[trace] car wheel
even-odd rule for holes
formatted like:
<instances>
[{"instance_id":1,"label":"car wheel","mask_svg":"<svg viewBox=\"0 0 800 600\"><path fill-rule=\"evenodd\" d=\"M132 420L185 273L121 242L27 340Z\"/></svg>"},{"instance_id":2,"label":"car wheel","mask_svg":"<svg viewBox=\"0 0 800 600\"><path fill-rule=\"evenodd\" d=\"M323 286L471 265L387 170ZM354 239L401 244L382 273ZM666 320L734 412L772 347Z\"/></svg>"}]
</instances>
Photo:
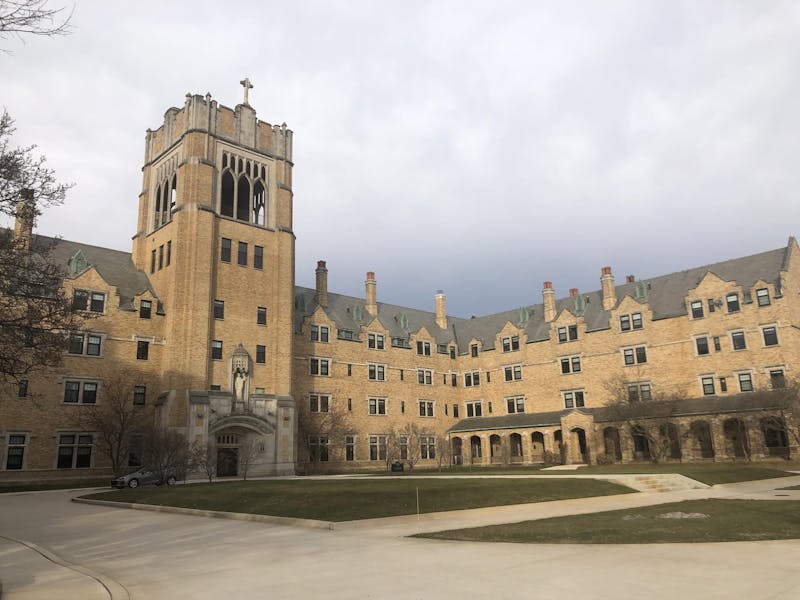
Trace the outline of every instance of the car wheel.
<instances>
[{"instance_id":1,"label":"car wheel","mask_svg":"<svg viewBox=\"0 0 800 600\"><path fill-rule=\"evenodd\" d=\"M130 488L134 488L138 487L139 483L139 480L135 478L134 478L130 480L129 479L128 486Z\"/></svg>"},{"instance_id":2,"label":"car wheel","mask_svg":"<svg viewBox=\"0 0 800 600\"><path fill-rule=\"evenodd\" d=\"M172 476L172 475L168 477L166 481L167 485L171 486L175 485L177 481L175 476Z\"/></svg>"}]
</instances>

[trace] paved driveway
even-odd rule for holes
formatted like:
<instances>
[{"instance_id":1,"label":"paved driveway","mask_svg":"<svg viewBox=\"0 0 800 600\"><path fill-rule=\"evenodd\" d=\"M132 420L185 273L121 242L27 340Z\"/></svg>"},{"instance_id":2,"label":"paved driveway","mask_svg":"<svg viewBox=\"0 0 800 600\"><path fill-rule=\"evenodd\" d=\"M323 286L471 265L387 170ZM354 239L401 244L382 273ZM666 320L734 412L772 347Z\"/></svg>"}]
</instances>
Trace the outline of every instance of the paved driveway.
<instances>
[{"instance_id":1,"label":"paved driveway","mask_svg":"<svg viewBox=\"0 0 800 600\"><path fill-rule=\"evenodd\" d=\"M0 495L0 537L0 573L5 585L5 600L110 598L158 599L251 598L311 599L520 598L569 598L616 599L644 596L650 598L800 599L800 541L699 544L606 546L487 544L409 539L356 527L330 531L83 505L68 502L74 491ZM52 563L55 559L86 568L82 573ZM12 542L8 538L30 542L43 552Z\"/></svg>"}]
</instances>

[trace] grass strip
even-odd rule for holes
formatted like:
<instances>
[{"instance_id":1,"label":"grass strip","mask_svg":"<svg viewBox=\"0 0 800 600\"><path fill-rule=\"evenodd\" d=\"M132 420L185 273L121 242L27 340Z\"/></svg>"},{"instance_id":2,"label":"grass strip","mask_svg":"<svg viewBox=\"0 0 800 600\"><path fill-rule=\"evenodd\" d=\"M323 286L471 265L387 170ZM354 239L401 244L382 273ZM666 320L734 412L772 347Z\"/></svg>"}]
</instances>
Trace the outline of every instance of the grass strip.
<instances>
[{"instance_id":1,"label":"grass strip","mask_svg":"<svg viewBox=\"0 0 800 600\"><path fill-rule=\"evenodd\" d=\"M343 521L416 514L417 489L419 490L420 512L424 513L627 493L634 490L605 481L565 479L464 479L450 480L437 478L421 479L398 478L390 480L359 479L355 480L309 480L226 482L169 487L118 490L82 496L86 498L223 511L335 521Z\"/></svg>"},{"instance_id":2,"label":"grass strip","mask_svg":"<svg viewBox=\"0 0 800 600\"><path fill-rule=\"evenodd\" d=\"M720 542L795 539L800 537L800 501L706 499L679 502L647 507L529 521L512 524L420 534L415 537L467 541L555 544L624 544Z\"/></svg>"}]
</instances>

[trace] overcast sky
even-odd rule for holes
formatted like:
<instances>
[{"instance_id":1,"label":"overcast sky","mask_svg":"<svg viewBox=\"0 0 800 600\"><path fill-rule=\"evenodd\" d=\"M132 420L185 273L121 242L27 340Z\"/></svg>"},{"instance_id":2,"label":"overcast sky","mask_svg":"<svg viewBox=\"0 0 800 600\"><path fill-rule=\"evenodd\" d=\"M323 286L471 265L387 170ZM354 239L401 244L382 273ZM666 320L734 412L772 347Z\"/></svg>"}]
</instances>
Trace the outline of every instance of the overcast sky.
<instances>
[{"instance_id":1,"label":"overcast sky","mask_svg":"<svg viewBox=\"0 0 800 600\"><path fill-rule=\"evenodd\" d=\"M610 264L619 283L630 273L645 278L780 247L798 230L800 179L800 1L520 2L397 2L135 1L79 0L74 7L72 35L56 39L3 40L0 58L0 102L16 118L18 144L37 143L61 179L77 183L64 206L49 211L39 222L40 233L128 251L135 228L145 130L161 126L166 108L183 105L185 93L207 93L230 108L242 100L241 78L254 82L249 99L262 121L287 124L294 132L294 221L297 240L297 284L313 286L316 259L328 260L330 291L363 296L365 271L376 271L379 300L432 311L436 289L445 290L450 315L482 315L541 302L542 281L553 280L558 296L599 288L600 267Z\"/></svg>"}]
</instances>

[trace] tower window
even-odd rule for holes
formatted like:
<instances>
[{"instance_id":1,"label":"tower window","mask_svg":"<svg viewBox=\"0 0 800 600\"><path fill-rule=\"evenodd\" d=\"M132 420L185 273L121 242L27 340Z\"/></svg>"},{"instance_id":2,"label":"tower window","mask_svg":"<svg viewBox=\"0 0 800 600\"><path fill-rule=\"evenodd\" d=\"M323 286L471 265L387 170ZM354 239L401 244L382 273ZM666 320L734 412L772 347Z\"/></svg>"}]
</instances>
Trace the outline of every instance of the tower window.
<instances>
[{"instance_id":1,"label":"tower window","mask_svg":"<svg viewBox=\"0 0 800 600\"><path fill-rule=\"evenodd\" d=\"M263 246L254 246L253 267L260 270L263 269Z\"/></svg>"},{"instance_id":2,"label":"tower window","mask_svg":"<svg viewBox=\"0 0 800 600\"><path fill-rule=\"evenodd\" d=\"M250 208L250 185L245 175L241 175L238 181L236 216L237 220L249 222Z\"/></svg>"},{"instance_id":3,"label":"tower window","mask_svg":"<svg viewBox=\"0 0 800 600\"><path fill-rule=\"evenodd\" d=\"M213 315L214 319L223 320L224 318L224 301L218 300L213 300Z\"/></svg>"},{"instance_id":4,"label":"tower window","mask_svg":"<svg viewBox=\"0 0 800 600\"><path fill-rule=\"evenodd\" d=\"M231 239L226 238L221 238L221 244L220 261L231 263L232 243ZM155 254L152 255L155 256Z\"/></svg>"},{"instance_id":5,"label":"tower window","mask_svg":"<svg viewBox=\"0 0 800 600\"><path fill-rule=\"evenodd\" d=\"M234 182L233 176L230 171L226 171L222 176L221 195L220 214L224 216L233 217Z\"/></svg>"},{"instance_id":6,"label":"tower window","mask_svg":"<svg viewBox=\"0 0 800 600\"><path fill-rule=\"evenodd\" d=\"M247 266L248 262L248 247L247 243L243 242L238 242L237 264L241 266Z\"/></svg>"},{"instance_id":7,"label":"tower window","mask_svg":"<svg viewBox=\"0 0 800 600\"><path fill-rule=\"evenodd\" d=\"M147 300L141 300L140 303L140 309L139 314L140 318L145 319L151 319L152 302Z\"/></svg>"}]
</instances>

